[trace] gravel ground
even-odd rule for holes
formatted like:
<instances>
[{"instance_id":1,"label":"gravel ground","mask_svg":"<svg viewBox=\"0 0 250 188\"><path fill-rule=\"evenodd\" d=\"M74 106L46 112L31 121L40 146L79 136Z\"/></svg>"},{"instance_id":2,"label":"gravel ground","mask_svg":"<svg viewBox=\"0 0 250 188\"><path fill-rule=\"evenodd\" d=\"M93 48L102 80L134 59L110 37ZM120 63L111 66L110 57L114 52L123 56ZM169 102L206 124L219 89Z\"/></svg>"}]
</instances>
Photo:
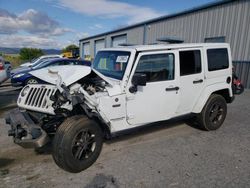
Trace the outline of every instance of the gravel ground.
<instances>
[{"instance_id":1,"label":"gravel ground","mask_svg":"<svg viewBox=\"0 0 250 188\"><path fill-rule=\"evenodd\" d=\"M6 136L8 128L5 124L3 119L0 118L0 187L61 187L151 187L223 187L227 188L234 187L250 187L250 129L249 125L250 119L250 91L248 90L242 95L237 97L233 104L228 105L228 115L224 124L219 130L211 132L203 131L189 125L183 120L176 120L160 123L153 126L145 127L132 133L121 136L105 143L101 154L96 163L86 170L80 173L76 174L67 173L56 166L49 151L43 154L37 154L31 149L24 149L12 143L12 139ZM0 114L3 117L7 110Z\"/></svg>"}]
</instances>

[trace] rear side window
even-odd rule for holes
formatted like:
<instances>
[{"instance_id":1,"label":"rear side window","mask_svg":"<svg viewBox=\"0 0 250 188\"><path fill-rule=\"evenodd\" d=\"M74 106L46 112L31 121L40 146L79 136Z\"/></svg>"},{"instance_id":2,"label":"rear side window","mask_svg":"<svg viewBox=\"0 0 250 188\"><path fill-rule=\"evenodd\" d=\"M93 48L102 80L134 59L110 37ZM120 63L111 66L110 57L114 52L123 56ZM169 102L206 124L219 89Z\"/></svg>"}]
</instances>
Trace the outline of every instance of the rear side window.
<instances>
[{"instance_id":1,"label":"rear side window","mask_svg":"<svg viewBox=\"0 0 250 188\"><path fill-rule=\"evenodd\" d=\"M183 76L192 74L196 74L201 72L201 55L200 50L191 50L189 51L181 51L179 52L180 56L180 76Z\"/></svg>"},{"instance_id":2,"label":"rear side window","mask_svg":"<svg viewBox=\"0 0 250 188\"><path fill-rule=\"evenodd\" d=\"M218 70L227 69L229 67L229 63L228 52L226 48L222 49L209 49L207 50L208 66L208 70L210 71L214 71Z\"/></svg>"},{"instance_id":3,"label":"rear side window","mask_svg":"<svg viewBox=\"0 0 250 188\"><path fill-rule=\"evenodd\" d=\"M76 61L65 61L65 63L64 61L65 65L78 65L78 62Z\"/></svg>"},{"instance_id":4,"label":"rear side window","mask_svg":"<svg viewBox=\"0 0 250 188\"><path fill-rule=\"evenodd\" d=\"M145 73L147 78L147 82L153 82L169 80L174 80L174 54L168 53L166 54L159 54L145 55L141 57L139 61L136 69L136 73Z\"/></svg>"},{"instance_id":5,"label":"rear side window","mask_svg":"<svg viewBox=\"0 0 250 188\"><path fill-rule=\"evenodd\" d=\"M64 62L66 61L55 61L57 62L48 63L47 67L48 65L49 67L54 66L58 66L61 65L59 66L64 65L68 65Z\"/></svg>"}]
</instances>

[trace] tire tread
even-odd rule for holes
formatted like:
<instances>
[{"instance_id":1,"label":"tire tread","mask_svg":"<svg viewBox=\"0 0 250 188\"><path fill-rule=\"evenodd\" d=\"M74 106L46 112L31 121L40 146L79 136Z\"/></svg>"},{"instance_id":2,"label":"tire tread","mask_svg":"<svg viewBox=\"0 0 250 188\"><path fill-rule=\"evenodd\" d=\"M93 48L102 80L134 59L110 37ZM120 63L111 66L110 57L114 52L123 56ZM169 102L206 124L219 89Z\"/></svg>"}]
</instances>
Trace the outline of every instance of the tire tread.
<instances>
[{"instance_id":1,"label":"tire tread","mask_svg":"<svg viewBox=\"0 0 250 188\"><path fill-rule=\"evenodd\" d=\"M201 129L208 131L214 130L218 129L221 125L216 128L217 129L211 129L206 121L206 114L209 106L211 102L213 102L215 100L222 100L225 105L226 105L226 101L224 97L220 95L216 94L212 94L207 101L201 112L202 113L197 114L196 118L198 123L199 124ZM223 123L224 119L222 122Z\"/></svg>"},{"instance_id":2,"label":"tire tread","mask_svg":"<svg viewBox=\"0 0 250 188\"><path fill-rule=\"evenodd\" d=\"M71 131L76 127L74 126L80 125L84 126L86 122L91 123L91 121L86 117L81 116L83 115L79 115L75 116L68 118L61 124L56 133L53 142L53 146L52 155L55 162L59 167L67 171L75 173L80 172L78 169L74 169L71 164L67 161L67 153L65 153L66 148L65 147L64 143L66 135L67 136L71 136ZM101 130L99 127L99 131Z\"/></svg>"}]
</instances>

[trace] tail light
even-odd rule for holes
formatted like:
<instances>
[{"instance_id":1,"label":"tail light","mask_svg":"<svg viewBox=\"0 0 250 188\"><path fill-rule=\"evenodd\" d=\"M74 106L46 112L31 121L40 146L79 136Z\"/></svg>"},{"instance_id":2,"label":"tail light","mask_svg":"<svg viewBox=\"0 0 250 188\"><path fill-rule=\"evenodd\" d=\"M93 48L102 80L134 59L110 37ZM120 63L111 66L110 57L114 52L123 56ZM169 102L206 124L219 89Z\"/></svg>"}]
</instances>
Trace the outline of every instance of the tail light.
<instances>
[{"instance_id":1,"label":"tail light","mask_svg":"<svg viewBox=\"0 0 250 188\"><path fill-rule=\"evenodd\" d=\"M0 70L4 70L4 64L2 63L0 63Z\"/></svg>"}]
</instances>

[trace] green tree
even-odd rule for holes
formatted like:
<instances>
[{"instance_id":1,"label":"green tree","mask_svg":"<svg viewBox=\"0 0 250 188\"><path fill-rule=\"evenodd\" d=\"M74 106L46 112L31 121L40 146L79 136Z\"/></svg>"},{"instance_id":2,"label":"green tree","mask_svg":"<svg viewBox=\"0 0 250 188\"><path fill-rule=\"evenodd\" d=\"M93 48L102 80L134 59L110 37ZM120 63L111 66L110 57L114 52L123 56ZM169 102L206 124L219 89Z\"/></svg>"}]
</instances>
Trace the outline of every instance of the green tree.
<instances>
[{"instance_id":1,"label":"green tree","mask_svg":"<svg viewBox=\"0 0 250 188\"><path fill-rule=\"evenodd\" d=\"M72 45L69 45L62 49L62 53L67 52L69 52L75 49L76 49L80 48L74 44L70 44Z\"/></svg>"},{"instance_id":2,"label":"green tree","mask_svg":"<svg viewBox=\"0 0 250 188\"><path fill-rule=\"evenodd\" d=\"M27 60L31 61L31 60L40 56L44 55L43 51L41 49L33 48L22 48L21 50L20 48L20 53L19 53L21 61L22 60Z\"/></svg>"}]
</instances>

